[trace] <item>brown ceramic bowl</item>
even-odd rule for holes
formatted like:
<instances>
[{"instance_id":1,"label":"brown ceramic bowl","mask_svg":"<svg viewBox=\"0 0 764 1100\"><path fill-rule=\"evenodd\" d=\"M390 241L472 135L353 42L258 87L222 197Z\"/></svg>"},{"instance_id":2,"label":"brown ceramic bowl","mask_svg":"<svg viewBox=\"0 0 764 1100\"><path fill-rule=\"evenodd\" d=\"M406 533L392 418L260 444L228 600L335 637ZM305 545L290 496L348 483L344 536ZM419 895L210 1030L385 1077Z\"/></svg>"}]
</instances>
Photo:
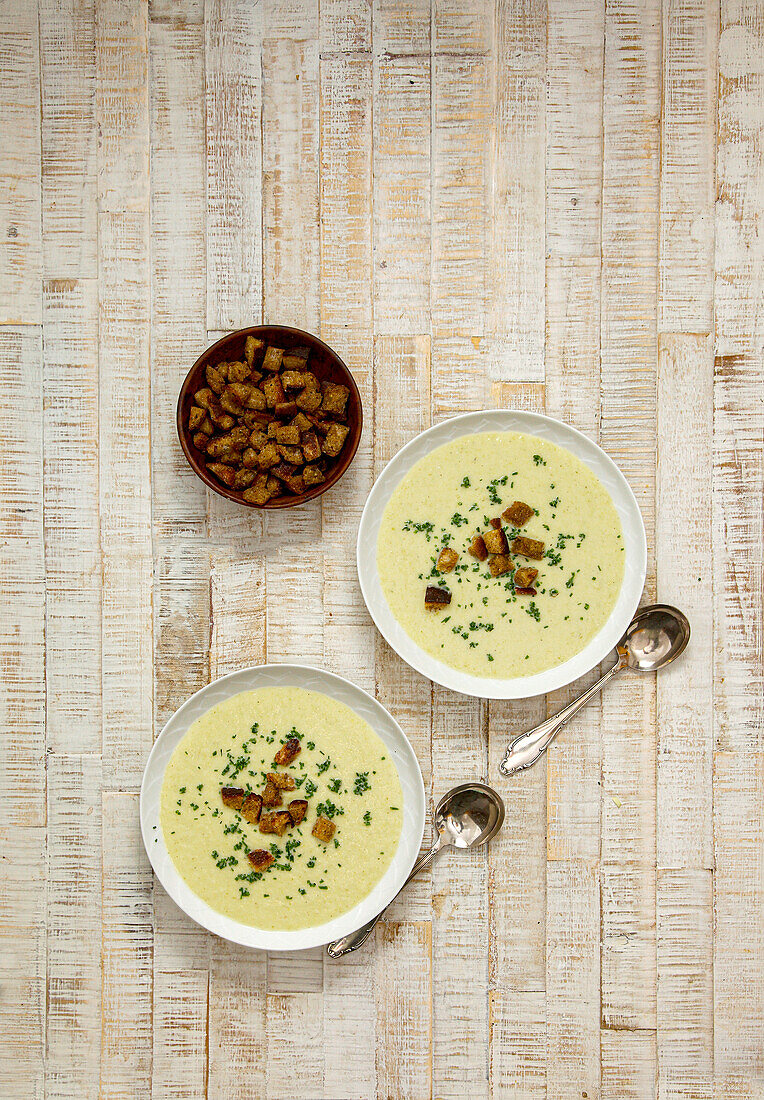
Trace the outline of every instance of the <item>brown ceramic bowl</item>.
<instances>
[{"instance_id":1,"label":"brown ceramic bowl","mask_svg":"<svg viewBox=\"0 0 764 1100\"><path fill-rule=\"evenodd\" d=\"M359 391L351 373L336 353L316 336L295 328L280 326L255 326L229 333L207 349L197 360L187 375L180 392L177 409L177 428L181 446L190 465L199 478L216 493L246 507L271 509L297 506L326 492L344 475L355 455L361 438L363 418ZM243 360L246 337L250 335L263 339L269 343L286 350L301 346L310 348L309 367L319 379L345 385L350 391L347 408L347 421L350 431L342 451L328 468L325 481L298 495L284 494L273 498L265 505L250 504L237 492L227 487L207 471L202 453L194 445L187 425L194 393L206 386L205 367L224 361Z\"/></svg>"}]
</instances>

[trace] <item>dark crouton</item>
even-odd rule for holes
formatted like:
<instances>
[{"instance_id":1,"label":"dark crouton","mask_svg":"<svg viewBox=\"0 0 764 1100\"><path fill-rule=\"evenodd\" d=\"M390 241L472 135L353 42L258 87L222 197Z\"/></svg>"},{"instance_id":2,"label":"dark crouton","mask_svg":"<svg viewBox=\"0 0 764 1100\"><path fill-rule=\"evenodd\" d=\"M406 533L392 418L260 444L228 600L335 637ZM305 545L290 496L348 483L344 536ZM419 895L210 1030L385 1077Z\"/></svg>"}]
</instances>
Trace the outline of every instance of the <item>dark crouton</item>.
<instances>
[{"instance_id":1,"label":"dark crouton","mask_svg":"<svg viewBox=\"0 0 764 1100\"><path fill-rule=\"evenodd\" d=\"M277 835L282 836L293 825L293 821L291 815L288 811L279 811L273 815L273 830Z\"/></svg>"},{"instance_id":2,"label":"dark crouton","mask_svg":"<svg viewBox=\"0 0 764 1100\"><path fill-rule=\"evenodd\" d=\"M496 554L491 557L489 561L489 569L492 576L500 576L512 572L514 568L510 557L505 554Z\"/></svg>"},{"instance_id":3,"label":"dark crouton","mask_svg":"<svg viewBox=\"0 0 764 1100\"><path fill-rule=\"evenodd\" d=\"M205 433L202 431L196 431L192 437L194 445L196 448L202 451L206 451L208 445L210 440L210 435Z\"/></svg>"},{"instance_id":4,"label":"dark crouton","mask_svg":"<svg viewBox=\"0 0 764 1100\"><path fill-rule=\"evenodd\" d=\"M207 387L202 388L194 394L194 400L196 405L207 411L215 404L216 399L212 390Z\"/></svg>"},{"instance_id":5,"label":"dark crouton","mask_svg":"<svg viewBox=\"0 0 764 1100\"><path fill-rule=\"evenodd\" d=\"M256 824L260 819L262 807L262 799L260 795L251 792L245 796L240 809L242 814L249 823Z\"/></svg>"},{"instance_id":6,"label":"dark crouton","mask_svg":"<svg viewBox=\"0 0 764 1100\"><path fill-rule=\"evenodd\" d=\"M242 455L242 464L245 468L254 469L258 464L258 455L256 450L251 445L250 447L245 448Z\"/></svg>"},{"instance_id":7,"label":"dark crouton","mask_svg":"<svg viewBox=\"0 0 764 1100\"><path fill-rule=\"evenodd\" d=\"M299 431L296 425L293 425L298 432L298 440L301 445L305 463L311 463L317 461L321 455L321 448L316 433L312 431L305 432L300 438Z\"/></svg>"},{"instance_id":8,"label":"dark crouton","mask_svg":"<svg viewBox=\"0 0 764 1100\"><path fill-rule=\"evenodd\" d=\"M349 389L343 385L327 382L322 386L323 396L321 407L322 414L328 414L336 416L343 416L349 395Z\"/></svg>"},{"instance_id":9,"label":"dark crouton","mask_svg":"<svg viewBox=\"0 0 764 1100\"><path fill-rule=\"evenodd\" d=\"M226 380L223 374L212 365L208 365L205 369L205 375L208 386L218 395L222 394L226 385Z\"/></svg>"},{"instance_id":10,"label":"dark crouton","mask_svg":"<svg viewBox=\"0 0 764 1100\"><path fill-rule=\"evenodd\" d=\"M232 362L227 365L227 377L229 382L242 382L246 380L250 377L250 367L248 363L239 361L240 362Z\"/></svg>"},{"instance_id":11,"label":"dark crouton","mask_svg":"<svg viewBox=\"0 0 764 1100\"><path fill-rule=\"evenodd\" d=\"M340 452L349 433L350 428L346 425L336 424L332 424L325 437L323 444L323 452L331 457L336 457Z\"/></svg>"},{"instance_id":12,"label":"dark crouton","mask_svg":"<svg viewBox=\"0 0 764 1100\"><path fill-rule=\"evenodd\" d=\"M329 842L333 837L336 830L335 824L329 819L322 816L318 816L312 830L312 835L323 842Z\"/></svg>"},{"instance_id":13,"label":"dark crouton","mask_svg":"<svg viewBox=\"0 0 764 1100\"><path fill-rule=\"evenodd\" d=\"M545 545L543 541L529 538L522 536L518 536L513 542L512 549L515 554L539 561L543 558Z\"/></svg>"},{"instance_id":14,"label":"dark crouton","mask_svg":"<svg viewBox=\"0 0 764 1100\"><path fill-rule=\"evenodd\" d=\"M263 849L259 849L247 852L247 857L253 868L257 871L264 871L275 862L275 857L271 852Z\"/></svg>"},{"instance_id":15,"label":"dark crouton","mask_svg":"<svg viewBox=\"0 0 764 1100\"><path fill-rule=\"evenodd\" d=\"M277 416L283 418L293 416L298 412L296 402L288 400L287 401L280 403L275 406L274 411Z\"/></svg>"},{"instance_id":16,"label":"dark crouton","mask_svg":"<svg viewBox=\"0 0 764 1100\"><path fill-rule=\"evenodd\" d=\"M243 494L243 498L246 502L261 506L267 503L275 493L271 489L269 483L271 479L264 473L258 476L252 486L244 490Z\"/></svg>"},{"instance_id":17,"label":"dark crouton","mask_svg":"<svg viewBox=\"0 0 764 1100\"><path fill-rule=\"evenodd\" d=\"M439 554L436 563L436 568L439 572L444 573L449 572L453 570L459 558L459 554L450 547L444 547Z\"/></svg>"},{"instance_id":18,"label":"dark crouton","mask_svg":"<svg viewBox=\"0 0 764 1100\"><path fill-rule=\"evenodd\" d=\"M244 402L248 410L263 411L266 409L266 399L264 391L256 386L251 386Z\"/></svg>"},{"instance_id":19,"label":"dark crouton","mask_svg":"<svg viewBox=\"0 0 764 1100\"><path fill-rule=\"evenodd\" d=\"M255 470L244 467L236 471L233 486L234 490L243 490L249 488L253 483L257 477Z\"/></svg>"},{"instance_id":20,"label":"dark crouton","mask_svg":"<svg viewBox=\"0 0 764 1100\"><path fill-rule=\"evenodd\" d=\"M220 405L223 410L234 417L238 417L243 416L245 409L244 405L239 401L233 388L229 384L225 389L220 398Z\"/></svg>"},{"instance_id":21,"label":"dark crouton","mask_svg":"<svg viewBox=\"0 0 764 1100\"><path fill-rule=\"evenodd\" d=\"M307 801L298 799L290 802L287 808L292 818L293 823L296 827L303 821L307 813L308 805Z\"/></svg>"},{"instance_id":22,"label":"dark crouton","mask_svg":"<svg viewBox=\"0 0 764 1100\"><path fill-rule=\"evenodd\" d=\"M530 588L538 575L538 570L531 567L521 567L516 571L515 578L515 588Z\"/></svg>"},{"instance_id":23,"label":"dark crouton","mask_svg":"<svg viewBox=\"0 0 764 1100\"><path fill-rule=\"evenodd\" d=\"M303 389L309 385L310 380L313 376L308 372L301 370L284 370L281 377L283 386L288 390Z\"/></svg>"},{"instance_id":24,"label":"dark crouton","mask_svg":"<svg viewBox=\"0 0 764 1100\"><path fill-rule=\"evenodd\" d=\"M193 431L199 427L205 418L205 410L204 410L197 406L192 406L189 413L189 430Z\"/></svg>"},{"instance_id":25,"label":"dark crouton","mask_svg":"<svg viewBox=\"0 0 764 1100\"><path fill-rule=\"evenodd\" d=\"M321 404L322 398L318 389L313 386L306 386L296 399L296 405L306 412L315 412Z\"/></svg>"},{"instance_id":26,"label":"dark crouton","mask_svg":"<svg viewBox=\"0 0 764 1100\"><path fill-rule=\"evenodd\" d=\"M298 427L301 434L310 431L313 426L312 421L303 412L299 411L294 417L292 423Z\"/></svg>"},{"instance_id":27,"label":"dark crouton","mask_svg":"<svg viewBox=\"0 0 764 1100\"><path fill-rule=\"evenodd\" d=\"M234 809L240 809L246 794L244 789L232 787L221 787L221 799L225 805Z\"/></svg>"},{"instance_id":28,"label":"dark crouton","mask_svg":"<svg viewBox=\"0 0 764 1100\"><path fill-rule=\"evenodd\" d=\"M260 818L259 823L259 831L264 834L276 833L275 822L276 815L273 813L263 813Z\"/></svg>"},{"instance_id":29,"label":"dark crouton","mask_svg":"<svg viewBox=\"0 0 764 1100\"><path fill-rule=\"evenodd\" d=\"M284 445L300 445L300 432L297 426L290 424L276 425L275 435L276 443Z\"/></svg>"},{"instance_id":30,"label":"dark crouton","mask_svg":"<svg viewBox=\"0 0 764 1100\"><path fill-rule=\"evenodd\" d=\"M521 527L526 524L531 517L535 514L535 510L525 503L520 501L514 501L502 514L503 518L509 523L516 527Z\"/></svg>"},{"instance_id":31,"label":"dark crouton","mask_svg":"<svg viewBox=\"0 0 764 1100\"><path fill-rule=\"evenodd\" d=\"M301 751L301 745L298 738L290 738L279 748L274 757L274 763L284 766L291 764Z\"/></svg>"},{"instance_id":32,"label":"dark crouton","mask_svg":"<svg viewBox=\"0 0 764 1100\"><path fill-rule=\"evenodd\" d=\"M280 455L285 461L296 466L302 464L304 460L302 451L299 446L286 445L278 443Z\"/></svg>"},{"instance_id":33,"label":"dark crouton","mask_svg":"<svg viewBox=\"0 0 764 1100\"><path fill-rule=\"evenodd\" d=\"M284 350L276 347L268 347L266 351L262 364L262 369L266 371L277 372L281 367L284 354Z\"/></svg>"},{"instance_id":34,"label":"dark crouton","mask_svg":"<svg viewBox=\"0 0 764 1100\"><path fill-rule=\"evenodd\" d=\"M484 539L482 535L478 534L474 538L468 550L469 553L480 561L484 561L487 557L488 553Z\"/></svg>"},{"instance_id":35,"label":"dark crouton","mask_svg":"<svg viewBox=\"0 0 764 1100\"><path fill-rule=\"evenodd\" d=\"M489 520L490 526L497 530L501 530L502 526L501 518L495 517Z\"/></svg>"},{"instance_id":36,"label":"dark crouton","mask_svg":"<svg viewBox=\"0 0 764 1100\"><path fill-rule=\"evenodd\" d=\"M451 593L443 589L433 586L427 586L425 594L425 608L428 610L441 610L450 604L452 598Z\"/></svg>"},{"instance_id":37,"label":"dark crouton","mask_svg":"<svg viewBox=\"0 0 764 1100\"><path fill-rule=\"evenodd\" d=\"M272 376L265 380L262 386L268 408L275 408L276 405L285 402L285 393L279 376Z\"/></svg>"},{"instance_id":38,"label":"dark crouton","mask_svg":"<svg viewBox=\"0 0 764 1100\"><path fill-rule=\"evenodd\" d=\"M306 488L320 484L325 480L325 476L321 470L315 465L309 465L304 467L303 472L303 483Z\"/></svg>"},{"instance_id":39,"label":"dark crouton","mask_svg":"<svg viewBox=\"0 0 764 1100\"><path fill-rule=\"evenodd\" d=\"M219 463L208 463L207 468L213 475L229 487L232 487L235 476L235 471L229 466Z\"/></svg>"},{"instance_id":40,"label":"dark crouton","mask_svg":"<svg viewBox=\"0 0 764 1100\"><path fill-rule=\"evenodd\" d=\"M246 339L245 344L244 357L250 368L257 359L258 362L265 349L265 341L249 334Z\"/></svg>"},{"instance_id":41,"label":"dark crouton","mask_svg":"<svg viewBox=\"0 0 764 1100\"><path fill-rule=\"evenodd\" d=\"M526 596L535 596L537 593L536 589L532 587L523 587L517 588L516 586L515 591L515 595Z\"/></svg>"},{"instance_id":42,"label":"dark crouton","mask_svg":"<svg viewBox=\"0 0 764 1100\"><path fill-rule=\"evenodd\" d=\"M305 484L302 475L294 474L283 479L284 484L289 491L295 495L301 495L305 490Z\"/></svg>"},{"instance_id":43,"label":"dark crouton","mask_svg":"<svg viewBox=\"0 0 764 1100\"><path fill-rule=\"evenodd\" d=\"M294 465L281 461L270 469L270 474L278 478L282 481L291 476L295 473L296 469Z\"/></svg>"},{"instance_id":44,"label":"dark crouton","mask_svg":"<svg viewBox=\"0 0 764 1100\"><path fill-rule=\"evenodd\" d=\"M262 802L264 806L271 807L281 806L283 801L280 789L269 780L266 784L262 794Z\"/></svg>"},{"instance_id":45,"label":"dark crouton","mask_svg":"<svg viewBox=\"0 0 764 1100\"><path fill-rule=\"evenodd\" d=\"M275 443L269 442L260 449L258 456L258 464L260 468L265 469L274 466L280 462L281 456L278 448Z\"/></svg>"},{"instance_id":46,"label":"dark crouton","mask_svg":"<svg viewBox=\"0 0 764 1100\"><path fill-rule=\"evenodd\" d=\"M501 529L494 529L487 531L483 537L486 549L489 554L506 554L508 550L508 541L505 532Z\"/></svg>"},{"instance_id":47,"label":"dark crouton","mask_svg":"<svg viewBox=\"0 0 764 1100\"><path fill-rule=\"evenodd\" d=\"M293 776L287 773L271 772L267 772L267 781L280 790L293 790L295 787L295 780Z\"/></svg>"}]
</instances>

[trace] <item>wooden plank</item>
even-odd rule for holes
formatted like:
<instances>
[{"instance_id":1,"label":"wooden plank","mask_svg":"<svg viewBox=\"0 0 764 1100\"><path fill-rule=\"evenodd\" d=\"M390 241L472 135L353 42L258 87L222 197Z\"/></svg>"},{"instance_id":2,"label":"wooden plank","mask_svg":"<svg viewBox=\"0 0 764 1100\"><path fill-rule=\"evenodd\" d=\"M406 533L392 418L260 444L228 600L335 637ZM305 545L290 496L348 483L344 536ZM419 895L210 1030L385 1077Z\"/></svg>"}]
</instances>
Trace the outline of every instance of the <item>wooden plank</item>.
<instances>
[{"instance_id":1,"label":"wooden plank","mask_svg":"<svg viewBox=\"0 0 764 1100\"><path fill-rule=\"evenodd\" d=\"M41 219L40 88L38 16L36 7L25 0L5 0L0 13L0 53L4 78L0 85L0 112L7 135L12 135L12 140L5 140L0 151L0 177L2 184L0 202L0 230L4 244L0 257L0 277L4 291L0 317L1 324L36 324L42 320L42 308L40 279L42 268Z\"/></svg>"},{"instance_id":2,"label":"wooden plank","mask_svg":"<svg viewBox=\"0 0 764 1100\"><path fill-rule=\"evenodd\" d=\"M391 56L408 56L424 54L430 55L431 50L431 30L432 16L430 0L413 0L404 6L396 0L375 0L373 7L374 41L375 53L384 53Z\"/></svg>"},{"instance_id":3,"label":"wooden plank","mask_svg":"<svg viewBox=\"0 0 764 1100\"><path fill-rule=\"evenodd\" d=\"M600 1077L600 1058L599 1045L600 1023L599 916L600 907L598 863L578 860L549 861L547 868L547 1016L546 1075L548 1096L568 1096L585 1092L591 1097L598 1097Z\"/></svg>"},{"instance_id":4,"label":"wooden plank","mask_svg":"<svg viewBox=\"0 0 764 1100\"><path fill-rule=\"evenodd\" d=\"M519 993L504 987L489 990L489 1007L491 1023L491 1035L489 1051L492 1096L522 1100L545 1100L547 1095L546 1084L546 995L542 992Z\"/></svg>"},{"instance_id":5,"label":"wooden plank","mask_svg":"<svg viewBox=\"0 0 764 1100\"><path fill-rule=\"evenodd\" d=\"M431 980L431 967L426 964L432 957L431 925L427 922L408 922L400 924L380 923L376 935L378 946L375 963L375 980L379 1010L377 1020L377 1096L384 1096L394 1100L405 1100L409 1097L429 1096L434 1086L431 1011L434 991ZM393 956L396 964L392 967L389 961Z\"/></svg>"},{"instance_id":6,"label":"wooden plank","mask_svg":"<svg viewBox=\"0 0 764 1100\"><path fill-rule=\"evenodd\" d=\"M132 1100L136 1096L151 1096L152 1050L152 951L151 898L152 872L144 852L139 828L137 795L108 791L102 798L102 975L102 1021L100 1095L104 1100Z\"/></svg>"},{"instance_id":7,"label":"wooden plank","mask_svg":"<svg viewBox=\"0 0 764 1100\"><path fill-rule=\"evenodd\" d=\"M206 971L191 970L173 972L155 971L154 982L153 1054L151 1082L151 1097L160 1100L182 1100L190 1096L205 1096L207 1079L208 975Z\"/></svg>"},{"instance_id":8,"label":"wooden plank","mask_svg":"<svg viewBox=\"0 0 764 1100\"><path fill-rule=\"evenodd\" d=\"M299 1097L308 1100L320 1100L324 1097L323 1080L324 1053L323 1046L323 1017L320 994L312 993L295 994L269 994L267 1001L267 1014L269 1033L265 1090L261 1087L260 1095L270 1100L279 1100L283 1097Z\"/></svg>"},{"instance_id":9,"label":"wooden plank","mask_svg":"<svg viewBox=\"0 0 764 1100\"><path fill-rule=\"evenodd\" d=\"M5 507L0 518L0 591L5 618L0 685L0 707L5 732L0 750L0 821L4 825L45 825L45 800L39 796L45 789L45 597L42 504L43 457L42 453L43 423L42 358L41 335L38 327L0 329L0 384L5 397L0 413L0 433L5 451L0 482Z\"/></svg>"},{"instance_id":10,"label":"wooden plank","mask_svg":"<svg viewBox=\"0 0 764 1100\"><path fill-rule=\"evenodd\" d=\"M263 559L233 560L222 552L213 554L210 575L210 610L212 625L210 652L210 678L214 679L247 666L266 662L266 565Z\"/></svg>"},{"instance_id":11,"label":"wooden plank","mask_svg":"<svg viewBox=\"0 0 764 1100\"><path fill-rule=\"evenodd\" d=\"M634 863L614 864L603 863L600 867L601 897L600 935L601 939L601 974L600 991L602 1023L604 1027L648 1030L656 1027L656 907L655 873L652 867ZM604 801L612 801L606 795Z\"/></svg>"},{"instance_id":12,"label":"wooden plank","mask_svg":"<svg viewBox=\"0 0 764 1100\"><path fill-rule=\"evenodd\" d=\"M657 1009L658 1090L660 1096L702 1100L713 1096L713 968L712 951L713 919L712 915L713 887L711 870L702 869L659 870L657 877L657 958L659 975Z\"/></svg>"},{"instance_id":13,"label":"wooden plank","mask_svg":"<svg viewBox=\"0 0 764 1100\"><path fill-rule=\"evenodd\" d=\"M715 350L717 355L736 355L747 351L760 352L764 341L764 309L761 292L764 275L764 256L758 231L764 214L764 197L761 184L762 156L760 124L764 94L760 59L764 45L764 13L760 4L749 0L723 0L720 7L718 55L718 112L716 162L715 281L714 294Z\"/></svg>"},{"instance_id":14,"label":"wooden plank","mask_svg":"<svg viewBox=\"0 0 764 1100\"><path fill-rule=\"evenodd\" d=\"M101 751L101 596L99 512L98 287L96 280L49 280L44 284L43 389L45 556L46 584L55 595L46 608L46 707L48 748L72 753Z\"/></svg>"},{"instance_id":15,"label":"wooden plank","mask_svg":"<svg viewBox=\"0 0 764 1100\"><path fill-rule=\"evenodd\" d=\"M713 357L711 337L668 335L661 338L658 380L657 529L656 557L660 563L658 595L660 600L678 605L687 615L692 625L692 643L686 655L660 677L657 684L658 744L657 862L659 867L713 867L712 805L713 701L713 604L711 546L712 513Z\"/></svg>"},{"instance_id":16,"label":"wooden plank","mask_svg":"<svg viewBox=\"0 0 764 1100\"><path fill-rule=\"evenodd\" d=\"M265 983L266 955L215 939L209 983L208 1054L209 1060L206 1096L211 1100L227 1100L234 1088L237 1100L263 1100L266 1055L265 1040Z\"/></svg>"},{"instance_id":17,"label":"wooden plank","mask_svg":"<svg viewBox=\"0 0 764 1100\"><path fill-rule=\"evenodd\" d=\"M320 52L323 57L331 53L360 51L370 49L372 32L372 5L364 0L323 0L320 4L319 37Z\"/></svg>"},{"instance_id":18,"label":"wooden plank","mask_svg":"<svg viewBox=\"0 0 764 1100\"><path fill-rule=\"evenodd\" d=\"M603 1029L601 1033L601 1100L654 1100L656 1093L655 1069L656 1061L656 1037L653 1031L632 1031L620 1029L612 1030Z\"/></svg>"},{"instance_id":19,"label":"wooden plank","mask_svg":"<svg viewBox=\"0 0 764 1100\"><path fill-rule=\"evenodd\" d=\"M207 328L214 329L237 328L259 323L262 312L262 278L261 117L262 101L261 68L262 7L243 0L214 0L205 6L205 77L207 189L206 224Z\"/></svg>"},{"instance_id":20,"label":"wooden plank","mask_svg":"<svg viewBox=\"0 0 764 1100\"><path fill-rule=\"evenodd\" d=\"M360 1098L377 1098L375 1047L376 1043L375 992L376 971L370 952L374 946L367 943L364 948L339 960L326 961L323 998L325 1056L324 1065L324 1096L341 1096L349 1093ZM342 1027L336 1026L341 1019Z\"/></svg>"},{"instance_id":21,"label":"wooden plank","mask_svg":"<svg viewBox=\"0 0 764 1100\"><path fill-rule=\"evenodd\" d=\"M719 11L717 0L670 0L663 8L663 32L660 194L660 282L658 323L660 332L711 332L713 324L713 284L716 97L717 82L716 63Z\"/></svg>"},{"instance_id":22,"label":"wooden plank","mask_svg":"<svg viewBox=\"0 0 764 1100\"><path fill-rule=\"evenodd\" d=\"M48 827L47 988L45 1096L67 1100L73 1096L85 1098L98 1097L101 1030L101 880L101 758L96 754L72 755L55 752L48 759Z\"/></svg>"},{"instance_id":23,"label":"wooden plank","mask_svg":"<svg viewBox=\"0 0 764 1100\"><path fill-rule=\"evenodd\" d=\"M377 34L375 38L374 91L374 310L375 332L401 335L428 332L430 325L430 100L431 78L429 54L397 57L389 55L387 42Z\"/></svg>"},{"instance_id":24,"label":"wooden plank","mask_svg":"<svg viewBox=\"0 0 764 1100\"><path fill-rule=\"evenodd\" d=\"M95 276L97 260L97 192L96 165L94 0L39 0L41 83L42 217L43 272L47 277L91 278Z\"/></svg>"},{"instance_id":25,"label":"wooden plank","mask_svg":"<svg viewBox=\"0 0 764 1100\"><path fill-rule=\"evenodd\" d=\"M432 16L433 32L433 51L443 54L483 53L491 51L495 32L493 4L486 0L475 0L467 6L459 0L435 0ZM511 17L506 19L506 39L502 42L511 58L515 59L516 55L511 45L519 45L522 40L525 50L525 35L535 21L531 19L530 26L526 27L521 17L516 21ZM499 20L504 9L504 5L499 5ZM512 11L511 5L507 5L508 11Z\"/></svg>"}]
</instances>

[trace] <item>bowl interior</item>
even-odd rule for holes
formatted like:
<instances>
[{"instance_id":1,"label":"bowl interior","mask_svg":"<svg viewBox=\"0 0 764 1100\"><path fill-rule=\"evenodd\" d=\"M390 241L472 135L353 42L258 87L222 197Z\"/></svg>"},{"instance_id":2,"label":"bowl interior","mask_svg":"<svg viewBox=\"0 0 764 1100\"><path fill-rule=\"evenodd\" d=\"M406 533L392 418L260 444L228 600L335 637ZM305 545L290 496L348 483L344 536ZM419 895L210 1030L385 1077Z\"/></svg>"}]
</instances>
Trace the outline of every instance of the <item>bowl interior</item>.
<instances>
[{"instance_id":1,"label":"bowl interior","mask_svg":"<svg viewBox=\"0 0 764 1100\"><path fill-rule=\"evenodd\" d=\"M155 743L146 766L141 789L140 810L142 837L151 863L166 892L186 914L208 930L237 944L265 950L301 950L325 944L362 926L385 907L403 885L419 853L425 822L425 792L417 758L402 729L380 703L355 685L341 677L307 665L260 665L238 671L207 685L183 704L169 720ZM165 846L160 823L160 797L164 773L172 753L193 722L217 704L239 692L274 686L292 686L320 692L348 706L370 725L385 744L396 767L403 792L403 823L398 847L384 876L364 899L347 912L322 925L287 931L264 930L240 923L217 912L195 894L179 874Z\"/></svg>"},{"instance_id":2,"label":"bowl interior","mask_svg":"<svg viewBox=\"0 0 764 1100\"><path fill-rule=\"evenodd\" d=\"M457 416L423 432L398 452L381 473L372 489L362 515L357 542L357 565L362 592L373 621L393 649L410 665L431 680L464 694L483 698L518 699L544 694L569 684L601 662L620 640L638 605L643 589L646 570L646 539L642 518L632 491L617 466L592 440L568 425L545 416L517 410L492 410ZM394 489L417 461L443 444L460 437L487 431L514 431L540 437L570 451L588 466L604 485L621 520L626 554L624 577L616 603L606 623L588 644L565 662L533 675L502 680L476 676L453 668L420 649L395 619L383 594L377 566L377 543L382 516Z\"/></svg>"},{"instance_id":3,"label":"bowl interior","mask_svg":"<svg viewBox=\"0 0 764 1100\"><path fill-rule=\"evenodd\" d=\"M180 443L189 464L204 483L217 493L245 507L273 509L293 507L321 495L341 478L352 462L360 441L362 430L362 406L359 392L353 376L338 355L318 337L299 329L282 326L254 326L228 334L204 351L187 375L180 392L177 410L177 427ZM309 367L319 379L345 385L350 391L347 408L347 423L350 430L346 443L335 462L329 467L325 481L299 495L285 494L275 497L264 505L250 504L242 499L241 494L228 488L207 471L203 456L193 444L187 424L194 394L206 385L205 370L208 365L215 365L223 361L243 360L246 337L252 334L286 350L301 347L310 347Z\"/></svg>"}]
</instances>

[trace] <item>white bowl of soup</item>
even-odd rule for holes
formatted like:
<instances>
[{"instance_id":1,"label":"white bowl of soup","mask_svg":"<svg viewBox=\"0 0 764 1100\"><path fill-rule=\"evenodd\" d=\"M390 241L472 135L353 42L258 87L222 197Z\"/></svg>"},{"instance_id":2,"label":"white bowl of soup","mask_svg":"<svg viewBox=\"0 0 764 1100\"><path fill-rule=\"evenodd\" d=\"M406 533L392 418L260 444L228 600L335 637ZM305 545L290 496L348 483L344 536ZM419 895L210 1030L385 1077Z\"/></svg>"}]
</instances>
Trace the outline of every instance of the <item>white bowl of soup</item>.
<instances>
[{"instance_id":1,"label":"white bowl of soup","mask_svg":"<svg viewBox=\"0 0 764 1100\"><path fill-rule=\"evenodd\" d=\"M595 667L618 643L639 604L646 572L646 538L639 507L626 480L611 459L589 438L567 425L542 415L512 409L463 414L429 429L407 444L382 471L367 501L359 527L357 557L360 585L370 614L385 639L407 663L431 680L467 695L503 699L532 697L563 687Z\"/></svg>"},{"instance_id":2,"label":"white bowl of soup","mask_svg":"<svg viewBox=\"0 0 764 1100\"><path fill-rule=\"evenodd\" d=\"M141 791L141 828L149 858L162 886L187 915L217 935L245 946L274 951L304 949L327 943L356 929L384 908L403 885L419 853L425 818L424 787L416 756L398 724L374 698L343 678L307 665L267 665L244 669L215 681L190 698L168 721L149 756Z\"/></svg>"}]
</instances>

